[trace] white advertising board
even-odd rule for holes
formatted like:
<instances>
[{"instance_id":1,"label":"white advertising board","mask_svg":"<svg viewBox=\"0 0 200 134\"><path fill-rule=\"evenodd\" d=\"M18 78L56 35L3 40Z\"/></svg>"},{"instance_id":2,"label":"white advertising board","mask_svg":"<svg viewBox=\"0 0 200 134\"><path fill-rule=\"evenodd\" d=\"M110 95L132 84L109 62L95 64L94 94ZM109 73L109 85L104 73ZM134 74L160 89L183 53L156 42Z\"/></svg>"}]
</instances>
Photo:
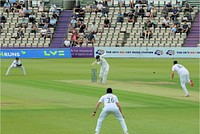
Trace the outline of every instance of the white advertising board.
<instances>
[{"instance_id":1,"label":"white advertising board","mask_svg":"<svg viewBox=\"0 0 200 134\"><path fill-rule=\"evenodd\" d=\"M198 47L95 47L94 52L95 53L94 55L95 57L99 49L100 50L104 50L106 53L105 57L127 58L200 58L200 48Z\"/></svg>"}]
</instances>

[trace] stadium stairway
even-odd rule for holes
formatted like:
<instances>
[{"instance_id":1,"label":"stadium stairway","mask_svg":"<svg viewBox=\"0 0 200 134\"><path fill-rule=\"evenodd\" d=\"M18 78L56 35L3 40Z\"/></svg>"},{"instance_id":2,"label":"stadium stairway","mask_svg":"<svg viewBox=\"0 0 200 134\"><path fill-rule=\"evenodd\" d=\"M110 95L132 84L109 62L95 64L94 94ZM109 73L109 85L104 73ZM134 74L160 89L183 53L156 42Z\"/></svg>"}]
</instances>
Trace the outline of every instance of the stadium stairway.
<instances>
[{"instance_id":1,"label":"stadium stairway","mask_svg":"<svg viewBox=\"0 0 200 134\"><path fill-rule=\"evenodd\" d=\"M200 21L200 13L198 12L196 16L195 20L192 25L192 27L188 36L183 46L186 47L197 47L198 43L199 43L199 32L200 28L199 30L200 24L199 25Z\"/></svg>"},{"instance_id":2,"label":"stadium stairway","mask_svg":"<svg viewBox=\"0 0 200 134\"><path fill-rule=\"evenodd\" d=\"M60 48L64 47L63 44L64 40L65 40L68 29L69 21L70 23L72 12L74 11L70 10L63 10L60 15L59 18L56 28L55 33L54 33L52 41L50 47L53 48L58 48L62 47Z\"/></svg>"}]
</instances>

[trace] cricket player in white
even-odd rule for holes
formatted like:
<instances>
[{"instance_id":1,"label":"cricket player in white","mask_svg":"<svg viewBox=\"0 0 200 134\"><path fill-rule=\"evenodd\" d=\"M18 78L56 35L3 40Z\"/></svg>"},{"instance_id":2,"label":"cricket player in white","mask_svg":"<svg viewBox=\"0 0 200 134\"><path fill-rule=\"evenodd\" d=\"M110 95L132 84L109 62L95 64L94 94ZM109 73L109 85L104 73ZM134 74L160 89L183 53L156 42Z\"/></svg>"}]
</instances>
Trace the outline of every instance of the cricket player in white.
<instances>
[{"instance_id":1,"label":"cricket player in white","mask_svg":"<svg viewBox=\"0 0 200 134\"><path fill-rule=\"evenodd\" d=\"M189 94L187 89L186 86L187 83L190 83L191 86L194 86L194 83L192 81L191 79L190 81L189 72L183 65L177 63L179 62L175 61L172 63L174 64L172 68L172 73L171 78L173 81L174 75L175 70L178 74L180 78L181 87L182 87L185 93L185 96L188 97L189 97Z\"/></svg>"},{"instance_id":2,"label":"cricket player in white","mask_svg":"<svg viewBox=\"0 0 200 134\"><path fill-rule=\"evenodd\" d=\"M20 68L25 76L26 74L25 69L22 65L21 62L17 56L16 58L12 63L8 69L6 73L7 76L13 68Z\"/></svg>"},{"instance_id":3,"label":"cricket player in white","mask_svg":"<svg viewBox=\"0 0 200 134\"><path fill-rule=\"evenodd\" d=\"M105 53L101 55L97 55L96 58L96 60L91 64L94 65L96 63L100 65L101 66L99 75L101 83L104 84L106 84L107 77L109 70L109 65L107 61L106 62L105 58L102 57L107 53Z\"/></svg>"},{"instance_id":4,"label":"cricket player in white","mask_svg":"<svg viewBox=\"0 0 200 134\"><path fill-rule=\"evenodd\" d=\"M116 95L112 94L112 88L107 88L107 94L102 96L98 102L94 111L92 115L92 116L96 116L95 115L98 109L102 102L103 104L104 102L104 108L103 108L101 113L98 119L97 124L95 131L96 133L94 134L98 134L100 133L100 129L103 121L109 114L113 114L120 122L123 130L124 132L124 134L128 134L128 132L126 124L122 114L122 110L120 104Z\"/></svg>"}]
</instances>

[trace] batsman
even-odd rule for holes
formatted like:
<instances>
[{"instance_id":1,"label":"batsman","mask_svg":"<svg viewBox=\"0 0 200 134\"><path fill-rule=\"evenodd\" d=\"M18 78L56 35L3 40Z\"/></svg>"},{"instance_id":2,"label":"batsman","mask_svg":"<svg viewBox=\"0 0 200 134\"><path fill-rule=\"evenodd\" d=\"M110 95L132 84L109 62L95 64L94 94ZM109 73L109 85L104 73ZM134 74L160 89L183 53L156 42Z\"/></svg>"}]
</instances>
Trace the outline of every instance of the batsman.
<instances>
[{"instance_id":1,"label":"batsman","mask_svg":"<svg viewBox=\"0 0 200 134\"><path fill-rule=\"evenodd\" d=\"M107 77L109 70L109 65L107 61L106 61L104 57L106 53L105 52L98 55L96 55L96 60L91 64L94 65L96 63L101 66L99 75L100 81L102 84L106 84Z\"/></svg>"}]
</instances>

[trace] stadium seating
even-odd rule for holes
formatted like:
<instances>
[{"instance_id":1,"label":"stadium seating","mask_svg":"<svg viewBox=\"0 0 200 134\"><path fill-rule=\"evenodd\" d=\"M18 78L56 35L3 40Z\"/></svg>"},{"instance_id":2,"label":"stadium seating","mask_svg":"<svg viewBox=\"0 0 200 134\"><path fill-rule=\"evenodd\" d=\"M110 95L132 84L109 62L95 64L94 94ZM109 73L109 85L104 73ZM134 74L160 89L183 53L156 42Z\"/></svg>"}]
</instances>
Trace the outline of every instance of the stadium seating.
<instances>
[{"instance_id":1,"label":"stadium seating","mask_svg":"<svg viewBox=\"0 0 200 134\"><path fill-rule=\"evenodd\" d=\"M22 28L22 29L24 33L24 38L15 39L14 37L16 37L18 28L16 28L17 25L20 21L21 23L22 18L19 17L19 13L11 13L13 12L7 13L3 12L3 7L0 7L0 10L5 17L7 18L7 22L6 23L2 23L3 31L4 32L0 35L1 37L1 47L23 47L21 48L28 47L49 47L51 42L51 39L46 38L46 39L40 37L40 32L41 28L38 28L37 32L36 34L32 33L30 33L31 29L32 23L28 23L28 27L25 29L26 28ZM41 14L42 13L38 12L38 8L34 7L29 7L30 10L35 12L37 24L36 22L37 27L40 19ZM48 16L52 16L52 12L46 12L44 13ZM54 32L54 28L50 28L52 32L53 34ZM27 18L26 19L27 21Z\"/></svg>"},{"instance_id":2,"label":"stadium seating","mask_svg":"<svg viewBox=\"0 0 200 134\"><path fill-rule=\"evenodd\" d=\"M154 2L157 12L157 17L155 18L158 22L158 27L154 29L152 29L153 33L153 38L149 39L144 39L139 37L141 37L142 30L143 32L144 23L148 18L146 17L142 19L140 16L134 26L132 23L127 23L127 17L124 18L124 22L122 24L116 22L118 12L120 11L124 13L124 12L128 12L130 11L130 7L120 7L116 5L116 6L109 7L109 14L108 18L111 22L111 27L109 28L104 28L103 23L103 22L105 18L103 17L99 17L100 13L95 14L94 12L90 13L86 13L86 17L85 17L84 22L88 28L94 20L98 26L98 31L100 32L96 34L96 38L95 43L93 46L103 46L108 47L112 46L121 47L127 46L126 47L140 46L153 47L171 47L169 46L176 47L182 47L187 37L186 33L178 33L174 35L170 35L170 28L164 29L166 28L160 28L161 25L163 20L163 17L161 17L161 12L164 3L161 3L157 0L152 2ZM198 11L198 9L194 7L193 9L195 9L191 13L193 20L194 20L196 15ZM186 19L184 16L184 11L180 12L180 16L178 18L180 21ZM84 43L82 47L92 46L92 44L88 44ZM70 38L72 33L68 32L68 38ZM192 26L191 22L186 23L191 27ZM145 11L148 7L144 7ZM171 20L170 25L172 25L173 24ZM183 22L181 22L182 26ZM175 2L177 1L172 1ZM176 3L171 3L174 4Z\"/></svg>"},{"instance_id":3,"label":"stadium seating","mask_svg":"<svg viewBox=\"0 0 200 134\"><path fill-rule=\"evenodd\" d=\"M153 2L156 8L157 12L157 17L155 17L155 20L158 21L158 27L152 30L153 34L153 38L149 39L145 38L145 39L141 38L141 35L144 30L144 22L149 18L145 17L143 18L138 17L137 21L134 25L131 23L127 23L128 18L126 16L123 23L117 23L117 15L119 11L123 12L129 12L131 8L128 6L128 2L126 0L126 7L119 7L117 3L113 6L109 7L109 11L108 18L111 22L111 28L104 28L104 21L105 17L98 17L102 14L93 12L91 13L87 12L84 21L88 29L94 20L98 26L98 32L96 35L96 39L94 44L88 44L84 41L82 46L85 47L92 46L111 47L115 46L116 47L139 47L137 46L144 47L166 47L170 46L177 47L182 47L187 37L186 33L178 33L174 35L170 35L170 29L160 28L164 17L161 17L161 11L164 3L162 3L158 0L148 0ZM16 36L17 29L16 26L21 20L19 17L19 13L7 13L3 12L3 7L0 7L0 11L7 19L7 23L2 24L4 32L1 35L1 47L51 47L52 39L45 39L40 37L40 33L41 28L38 28L37 34L30 33L30 29L31 23L28 24L28 28L23 28L24 33L24 37L16 40L12 37ZM41 14L36 7L30 7L30 10L36 12L36 21L39 21ZM194 21L196 16L198 12L198 7L193 7L193 12L190 12ZM183 12L180 12L179 21L185 19ZM66 35L69 39L71 37L72 33L68 31ZM47 16L51 16L53 12L45 12ZM192 22L188 22L189 26L192 26ZM54 34L54 30L52 27L51 29ZM145 11L148 7L144 7ZM84 36L83 33L79 35ZM169 23L172 25L172 22ZM181 21L181 25L183 24ZM174 4L176 3L171 3Z\"/></svg>"}]
</instances>

